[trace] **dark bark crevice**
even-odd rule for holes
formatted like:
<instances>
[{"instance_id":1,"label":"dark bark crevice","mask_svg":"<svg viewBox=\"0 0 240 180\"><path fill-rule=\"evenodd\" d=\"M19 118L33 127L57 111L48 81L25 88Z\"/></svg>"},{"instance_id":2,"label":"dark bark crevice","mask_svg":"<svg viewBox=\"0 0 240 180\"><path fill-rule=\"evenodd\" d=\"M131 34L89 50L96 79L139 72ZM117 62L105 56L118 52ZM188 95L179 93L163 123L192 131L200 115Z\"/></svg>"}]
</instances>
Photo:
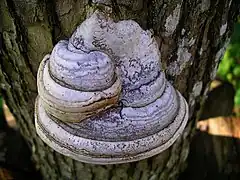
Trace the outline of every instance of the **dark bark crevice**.
<instances>
[{"instance_id":1,"label":"dark bark crevice","mask_svg":"<svg viewBox=\"0 0 240 180\"><path fill-rule=\"evenodd\" d=\"M27 37L27 31L22 22L24 22L23 21L19 15L17 14L17 10L16 8L13 0L8 0L6 1L8 8L9 12L13 18L16 29L16 41L19 47L19 49L21 53L25 60L25 62L29 68L32 74L34 74L34 72L31 64L27 54L27 38L23 38L26 37ZM22 73L20 72L19 72L20 74Z\"/></svg>"},{"instance_id":2,"label":"dark bark crevice","mask_svg":"<svg viewBox=\"0 0 240 180\"><path fill-rule=\"evenodd\" d=\"M53 37L52 39L52 43L53 45L57 43L60 39L61 38L66 38L62 33L61 35L62 30L61 29L60 21L58 17L58 15L56 9L56 1L54 0L46 0L45 3L47 11L49 24L50 24L52 37Z\"/></svg>"},{"instance_id":3,"label":"dark bark crevice","mask_svg":"<svg viewBox=\"0 0 240 180\"><path fill-rule=\"evenodd\" d=\"M112 0L111 0L112 8L113 8L113 12L118 19L121 19L122 16L120 8L117 2L118 1Z\"/></svg>"}]
</instances>

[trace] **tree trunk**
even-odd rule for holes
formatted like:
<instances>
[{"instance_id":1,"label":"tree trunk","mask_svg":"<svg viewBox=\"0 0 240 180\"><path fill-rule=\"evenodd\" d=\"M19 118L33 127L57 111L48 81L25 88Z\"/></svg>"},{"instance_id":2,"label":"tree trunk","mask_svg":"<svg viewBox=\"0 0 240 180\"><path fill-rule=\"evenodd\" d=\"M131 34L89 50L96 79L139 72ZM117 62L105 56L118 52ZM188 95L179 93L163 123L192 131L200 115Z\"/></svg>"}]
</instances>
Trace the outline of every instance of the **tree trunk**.
<instances>
[{"instance_id":1,"label":"tree trunk","mask_svg":"<svg viewBox=\"0 0 240 180\"><path fill-rule=\"evenodd\" d=\"M58 0L52 1L23 0L19 1L8 0L2 0L0 7L1 19L0 39L2 43L0 69L1 92L16 118L21 132L31 147L33 159L45 179L105 179L152 179L176 179L181 171L185 168L189 149L190 140L194 131L196 118L200 105L200 96L205 94L209 81L214 78L219 61L226 48L240 6L237 2L230 0L223 1L217 0L185 0L155 1L151 0L115 1L106 0L90 1L84 0L80 1L68 0L62 1ZM77 26L86 18L87 14L97 8L105 9L111 7L116 20L129 19L135 20L145 29L152 29L158 42L161 53L163 66L166 71L168 80L183 94L188 101L190 110L190 118L183 134L169 149L154 157L137 162L118 165L91 165L75 161L52 150L37 136L34 125L33 112L34 102L37 94L36 83L36 77L38 66L44 55L50 52L56 42L70 36Z\"/></svg>"},{"instance_id":2,"label":"tree trunk","mask_svg":"<svg viewBox=\"0 0 240 180\"><path fill-rule=\"evenodd\" d=\"M240 175L240 128L240 117L231 117L233 113L234 98L235 92L233 85L226 82L218 81L216 80L212 82L210 90L203 106L201 115L197 124L197 130L191 142L190 151L188 158L188 166L186 170L181 175L182 179L192 179L196 180L209 179L235 180L239 179Z\"/></svg>"}]
</instances>

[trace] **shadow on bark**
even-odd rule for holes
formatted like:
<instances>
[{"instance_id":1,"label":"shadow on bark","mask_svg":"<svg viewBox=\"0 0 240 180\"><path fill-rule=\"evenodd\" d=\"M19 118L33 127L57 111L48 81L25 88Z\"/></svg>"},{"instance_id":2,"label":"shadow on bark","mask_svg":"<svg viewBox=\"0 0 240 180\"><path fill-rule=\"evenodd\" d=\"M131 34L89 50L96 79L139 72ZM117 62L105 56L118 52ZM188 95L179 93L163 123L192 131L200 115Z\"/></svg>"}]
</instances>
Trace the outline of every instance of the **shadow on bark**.
<instances>
[{"instance_id":1,"label":"shadow on bark","mask_svg":"<svg viewBox=\"0 0 240 180\"><path fill-rule=\"evenodd\" d=\"M191 144L190 154L188 158L188 167L185 172L181 175L180 179L208 180L212 179L225 180L235 180L240 179L240 138L225 137L221 136L211 135L205 132L197 131L197 132Z\"/></svg>"},{"instance_id":2,"label":"shadow on bark","mask_svg":"<svg viewBox=\"0 0 240 180\"><path fill-rule=\"evenodd\" d=\"M180 180L186 179L203 180L210 180L214 179L223 180L235 180L240 179L240 118L232 117L225 117L232 115L234 103L234 96L235 92L233 86L228 83L221 83L220 81L220 86L218 82L217 87L210 91L206 100L203 107L202 113L200 117L201 121L197 122L197 130L191 142L190 151L188 159L188 166L184 173L180 175Z\"/></svg>"},{"instance_id":3,"label":"shadow on bark","mask_svg":"<svg viewBox=\"0 0 240 180\"><path fill-rule=\"evenodd\" d=\"M204 120L209 118L223 116L231 116L233 111L234 104L234 100L235 90L231 83L226 82L222 82L216 80L212 82L210 89L212 88L208 94L202 109L202 114L201 112L200 120Z\"/></svg>"},{"instance_id":4,"label":"shadow on bark","mask_svg":"<svg viewBox=\"0 0 240 180\"><path fill-rule=\"evenodd\" d=\"M41 179L41 175L35 170L34 165L31 160L31 152L29 147L24 139L18 130L9 126L7 121L5 117L5 112L3 112L3 106L1 106L0 109L0 180L8 180L12 179L16 180L29 179L39 180ZM1 101L1 105L3 105L2 102L2 98Z\"/></svg>"}]
</instances>

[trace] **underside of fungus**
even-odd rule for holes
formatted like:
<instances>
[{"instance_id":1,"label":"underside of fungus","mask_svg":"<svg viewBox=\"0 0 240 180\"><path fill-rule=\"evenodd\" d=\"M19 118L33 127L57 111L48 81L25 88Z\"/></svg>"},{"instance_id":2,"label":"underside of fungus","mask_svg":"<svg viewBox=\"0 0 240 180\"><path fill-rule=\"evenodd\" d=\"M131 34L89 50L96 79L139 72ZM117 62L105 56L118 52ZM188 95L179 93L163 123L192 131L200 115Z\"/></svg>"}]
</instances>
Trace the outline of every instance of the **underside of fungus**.
<instances>
[{"instance_id":1,"label":"underside of fungus","mask_svg":"<svg viewBox=\"0 0 240 180\"><path fill-rule=\"evenodd\" d=\"M183 131L188 119L188 106L182 95L166 80L165 75L161 67L161 59L158 46L150 31L145 31L135 22L131 20L120 21L116 23L111 19L100 12L96 11L78 27L69 40L63 40L57 43L51 54L45 56L39 67L37 82L39 95L36 100L35 111L35 123L37 132L43 141L55 150L65 155L82 162L98 164L115 164L141 160L155 155L170 147Z\"/></svg>"}]
</instances>

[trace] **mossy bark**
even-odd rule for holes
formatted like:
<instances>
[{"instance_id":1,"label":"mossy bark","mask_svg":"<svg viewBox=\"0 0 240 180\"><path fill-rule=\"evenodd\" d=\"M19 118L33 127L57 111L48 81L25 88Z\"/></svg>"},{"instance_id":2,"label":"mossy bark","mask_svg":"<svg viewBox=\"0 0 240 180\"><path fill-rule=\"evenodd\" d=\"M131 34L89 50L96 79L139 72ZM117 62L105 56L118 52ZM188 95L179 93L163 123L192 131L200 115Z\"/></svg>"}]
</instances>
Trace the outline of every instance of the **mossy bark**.
<instances>
[{"instance_id":1,"label":"mossy bark","mask_svg":"<svg viewBox=\"0 0 240 180\"><path fill-rule=\"evenodd\" d=\"M143 179L176 179L181 171L185 168L188 154L190 141L195 127L195 121L200 105L201 95L204 95L207 85L214 76L220 59L223 53L232 31L234 22L238 13L239 5L236 1L206 0L171 0L167 1L159 0L135 0L131 1L123 0L113 1L107 0L97 4L86 0L79 1L69 0L59 1L61 0L41 1L35 0L29 1L23 0L19 1L3 0L0 3L0 15L1 21L0 31L1 51L0 72L1 92L16 118L22 134L29 144L33 154L33 159L45 179L105 179ZM116 20L131 19L136 21L145 29L152 29L158 42L162 57L161 61L167 73L167 77L189 102L190 116L189 122L183 134L171 148L156 156L139 162L117 165L110 165L104 166L81 163L59 154L45 145L37 135L35 129L33 115L34 101L37 95L36 82L36 77L38 66L45 54L50 52L55 43L59 40L69 37L76 27L96 8L104 10L112 8L112 15Z\"/></svg>"}]
</instances>

